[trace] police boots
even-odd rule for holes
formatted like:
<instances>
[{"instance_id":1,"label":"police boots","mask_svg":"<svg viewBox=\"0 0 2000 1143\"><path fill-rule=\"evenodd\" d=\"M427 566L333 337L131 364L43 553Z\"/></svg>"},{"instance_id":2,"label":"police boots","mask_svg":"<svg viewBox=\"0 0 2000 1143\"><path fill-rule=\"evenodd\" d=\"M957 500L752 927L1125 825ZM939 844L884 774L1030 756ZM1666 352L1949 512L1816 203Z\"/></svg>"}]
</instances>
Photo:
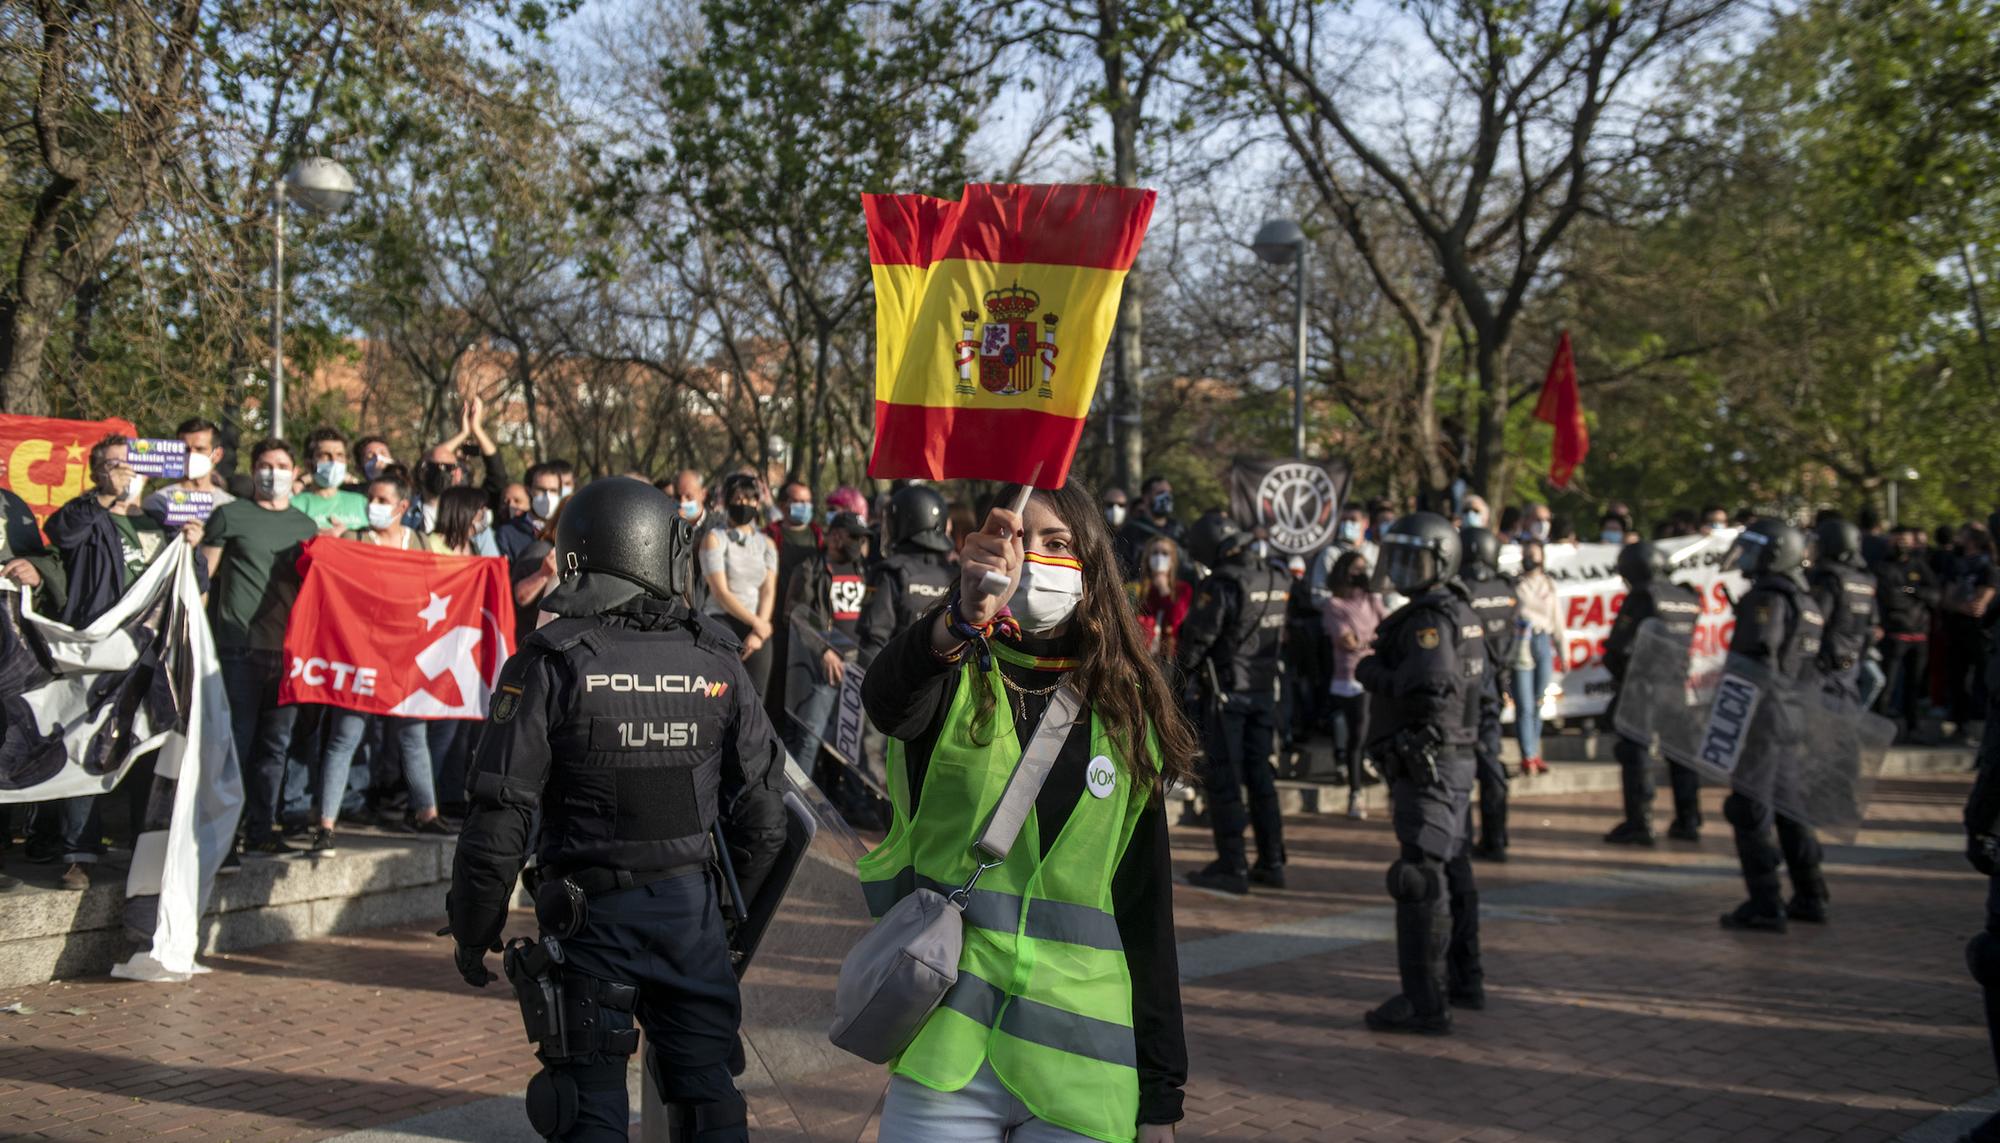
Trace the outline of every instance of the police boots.
<instances>
[{"instance_id":1,"label":"police boots","mask_svg":"<svg viewBox=\"0 0 2000 1143\"><path fill-rule=\"evenodd\" d=\"M1452 931L1448 903L1441 897L1428 901L1398 902L1396 907L1397 957L1403 992L1366 1014L1366 1024L1372 1031L1405 1034L1442 1035L1450 1033L1453 1020L1447 1002L1445 961Z\"/></svg>"},{"instance_id":2,"label":"police boots","mask_svg":"<svg viewBox=\"0 0 2000 1143\"><path fill-rule=\"evenodd\" d=\"M1823 924L1828 921L1828 904L1830 897L1824 877L1818 867L1794 875L1794 897L1786 904L1785 914L1790 921Z\"/></svg>"}]
</instances>

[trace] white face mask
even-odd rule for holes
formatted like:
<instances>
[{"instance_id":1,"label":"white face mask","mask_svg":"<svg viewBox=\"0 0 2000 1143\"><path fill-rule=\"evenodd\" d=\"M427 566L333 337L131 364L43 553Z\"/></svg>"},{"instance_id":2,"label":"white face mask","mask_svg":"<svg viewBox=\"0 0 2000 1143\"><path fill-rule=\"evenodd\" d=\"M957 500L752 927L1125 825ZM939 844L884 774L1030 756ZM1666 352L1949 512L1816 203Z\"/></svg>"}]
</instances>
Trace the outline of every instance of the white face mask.
<instances>
[{"instance_id":1,"label":"white face mask","mask_svg":"<svg viewBox=\"0 0 2000 1143\"><path fill-rule=\"evenodd\" d=\"M537 519L546 520L552 516L561 501L562 497L560 493L545 490L535 492L531 499L531 512Z\"/></svg>"},{"instance_id":2,"label":"white face mask","mask_svg":"<svg viewBox=\"0 0 2000 1143\"><path fill-rule=\"evenodd\" d=\"M294 488L294 473L292 469L263 466L256 469L254 476L256 491L259 498L273 501L290 499Z\"/></svg>"},{"instance_id":3,"label":"white face mask","mask_svg":"<svg viewBox=\"0 0 2000 1143\"><path fill-rule=\"evenodd\" d=\"M1362 531L1362 525L1357 521L1350 519L1341 521L1338 531L1339 537L1343 542L1354 543L1360 539Z\"/></svg>"},{"instance_id":4,"label":"white face mask","mask_svg":"<svg viewBox=\"0 0 2000 1143\"><path fill-rule=\"evenodd\" d=\"M1027 553L1022 566L1019 585L1010 601L1009 610L1025 632L1036 634L1046 633L1068 621L1074 613L1083 593L1083 575L1080 565L1066 557Z\"/></svg>"},{"instance_id":5,"label":"white face mask","mask_svg":"<svg viewBox=\"0 0 2000 1143\"><path fill-rule=\"evenodd\" d=\"M198 480L207 477L213 470L213 463L209 455L203 452L191 452L187 458L185 478Z\"/></svg>"},{"instance_id":6,"label":"white face mask","mask_svg":"<svg viewBox=\"0 0 2000 1143\"><path fill-rule=\"evenodd\" d=\"M394 506L370 502L367 507L368 526L375 531L386 531L397 521L398 515Z\"/></svg>"},{"instance_id":7,"label":"white face mask","mask_svg":"<svg viewBox=\"0 0 2000 1143\"><path fill-rule=\"evenodd\" d=\"M1149 556L1149 566L1154 573L1165 573L1173 570L1174 562L1172 555L1166 552L1156 552Z\"/></svg>"},{"instance_id":8,"label":"white face mask","mask_svg":"<svg viewBox=\"0 0 2000 1143\"><path fill-rule=\"evenodd\" d=\"M1118 504L1114 504L1105 506L1105 514L1108 525L1112 528L1121 528L1127 518L1127 506Z\"/></svg>"},{"instance_id":9,"label":"white face mask","mask_svg":"<svg viewBox=\"0 0 2000 1143\"><path fill-rule=\"evenodd\" d=\"M135 503L139 502L142 496L146 477L136 474L129 479L125 492L126 499L130 502Z\"/></svg>"},{"instance_id":10,"label":"white face mask","mask_svg":"<svg viewBox=\"0 0 2000 1143\"><path fill-rule=\"evenodd\" d=\"M1530 534L1538 539L1546 540L1550 533L1550 522L1545 520L1535 520L1530 524L1529 529Z\"/></svg>"},{"instance_id":11,"label":"white face mask","mask_svg":"<svg viewBox=\"0 0 2000 1143\"><path fill-rule=\"evenodd\" d=\"M316 463L313 476L314 484L320 489L336 489L344 482L347 473L346 464L341 461L322 461Z\"/></svg>"}]
</instances>

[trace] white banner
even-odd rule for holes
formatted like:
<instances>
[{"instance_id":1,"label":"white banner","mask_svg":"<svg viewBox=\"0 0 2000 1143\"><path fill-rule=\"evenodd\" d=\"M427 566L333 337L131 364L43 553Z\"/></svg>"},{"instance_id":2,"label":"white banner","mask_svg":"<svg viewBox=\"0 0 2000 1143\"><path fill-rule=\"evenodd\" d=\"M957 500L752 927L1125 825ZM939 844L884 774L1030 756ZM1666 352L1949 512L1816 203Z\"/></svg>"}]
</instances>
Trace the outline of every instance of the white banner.
<instances>
[{"instance_id":1,"label":"white banner","mask_svg":"<svg viewBox=\"0 0 2000 1143\"><path fill-rule=\"evenodd\" d=\"M112 792L141 756L158 751L147 829L137 837L127 883L127 924L152 932L152 948L113 968L114 975L151 980L183 980L198 970L199 924L218 868L232 841L243 799L220 668L196 583L193 548L175 542L108 611L81 631L35 614L21 594L21 628L40 648L9 640L5 650L28 681L19 694L5 696L8 724L0 757L0 802L25 803Z\"/></svg>"},{"instance_id":2,"label":"white banner","mask_svg":"<svg viewBox=\"0 0 2000 1143\"><path fill-rule=\"evenodd\" d=\"M1615 687L1603 662L1603 648L1627 591L1614 568L1619 544L1546 544L1546 573L1557 582L1565 629L1563 643L1557 650L1554 680L1542 706L1544 718L1574 718L1602 714L1607 710ZM1733 633L1733 599L1740 599L1749 586L1739 572L1722 573L1719 565L1737 535L1737 529L1724 529L1706 535L1655 541L1672 563L1671 580L1696 592L1703 610L1693 641L1693 669L1696 674L1719 668ZM1519 545L1508 545L1502 551L1501 568L1509 577L1519 573Z\"/></svg>"}]
</instances>

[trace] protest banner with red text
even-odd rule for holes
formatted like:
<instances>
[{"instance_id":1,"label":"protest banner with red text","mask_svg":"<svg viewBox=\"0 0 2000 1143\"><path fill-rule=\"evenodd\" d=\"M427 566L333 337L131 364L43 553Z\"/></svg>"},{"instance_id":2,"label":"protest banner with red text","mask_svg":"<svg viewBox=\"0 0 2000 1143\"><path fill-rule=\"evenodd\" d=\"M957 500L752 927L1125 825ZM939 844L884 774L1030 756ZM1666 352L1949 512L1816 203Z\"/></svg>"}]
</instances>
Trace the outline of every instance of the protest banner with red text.
<instances>
[{"instance_id":1,"label":"protest banner with red text","mask_svg":"<svg viewBox=\"0 0 2000 1143\"><path fill-rule=\"evenodd\" d=\"M489 695L514 644L514 610L505 561L495 558L453 556L388 549L333 537L309 540L299 560L303 581L291 614L284 644L286 668L279 695L280 704L317 703L368 713L431 719L476 719L485 717Z\"/></svg>"},{"instance_id":2,"label":"protest banner with red text","mask_svg":"<svg viewBox=\"0 0 2000 1143\"><path fill-rule=\"evenodd\" d=\"M1619 544L1547 544L1545 570L1556 582L1566 630L1557 658L1554 692L1542 707L1545 717L1575 718L1601 714L1608 708L1615 686L1603 662L1604 645L1626 595L1626 587L1614 570ZM1720 563L1737 534L1733 528L1701 536L1661 540L1655 544L1671 560L1673 581L1697 592L1703 610L1694 636L1692 670L1697 674L1719 668L1733 633L1733 598L1740 598L1749 585L1738 572L1723 573ZM1519 573L1519 546L1509 545L1502 552L1501 566L1509 576Z\"/></svg>"},{"instance_id":3,"label":"protest banner with red text","mask_svg":"<svg viewBox=\"0 0 2000 1143\"><path fill-rule=\"evenodd\" d=\"M130 422L120 418L92 421L0 414L0 486L13 492L26 502L39 524L92 485L87 466L90 448L99 440L113 434L135 437L136 429Z\"/></svg>"}]
</instances>

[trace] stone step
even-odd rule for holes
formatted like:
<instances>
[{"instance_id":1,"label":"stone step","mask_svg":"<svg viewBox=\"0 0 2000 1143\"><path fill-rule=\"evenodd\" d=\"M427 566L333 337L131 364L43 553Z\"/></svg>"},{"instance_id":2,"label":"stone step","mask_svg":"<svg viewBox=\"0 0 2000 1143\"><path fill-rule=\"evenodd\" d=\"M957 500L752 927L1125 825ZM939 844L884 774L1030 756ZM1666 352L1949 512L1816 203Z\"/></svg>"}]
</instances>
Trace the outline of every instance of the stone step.
<instances>
[{"instance_id":1,"label":"stone step","mask_svg":"<svg viewBox=\"0 0 2000 1143\"><path fill-rule=\"evenodd\" d=\"M358 831L341 834L337 854L321 858L245 859L240 872L219 877L202 925L202 953L227 952L298 939L437 918L441 925L454 850L453 840ZM32 866L11 860L7 871L25 882L19 889L0 897L0 989L105 973L134 950L122 923L127 854L115 852L95 868L91 887L80 894L57 888L61 865Z\"/></svg>"},{"instance_id":2,"label":"stone step","mask_svg":"<svg viewBox=\"0 0 2000 1143\"><path fill-rule=\"evenodd\" d=\"M1510 800L1541 800L1593 793L1615 792L1620 789L1619 768L1615 762L1564 761L1545 753L1550 764L1548 773L1530 776L1517 773L1517 760L1507 759L1512 778L1509 783ZM1894 747L1886 754L1879 777L1887 778L1971 772L1976 756L1973 749L1962 747L1910 747ZM1282 779L1277 782L1283 814L1345 814L1347 793L1346 785L1329 782ZM1655 762L1657 779L1665 781L1665 764ZM1602 745L1606 759L1611 755L1608 740Z\"/></svg>"}]
</instances>

